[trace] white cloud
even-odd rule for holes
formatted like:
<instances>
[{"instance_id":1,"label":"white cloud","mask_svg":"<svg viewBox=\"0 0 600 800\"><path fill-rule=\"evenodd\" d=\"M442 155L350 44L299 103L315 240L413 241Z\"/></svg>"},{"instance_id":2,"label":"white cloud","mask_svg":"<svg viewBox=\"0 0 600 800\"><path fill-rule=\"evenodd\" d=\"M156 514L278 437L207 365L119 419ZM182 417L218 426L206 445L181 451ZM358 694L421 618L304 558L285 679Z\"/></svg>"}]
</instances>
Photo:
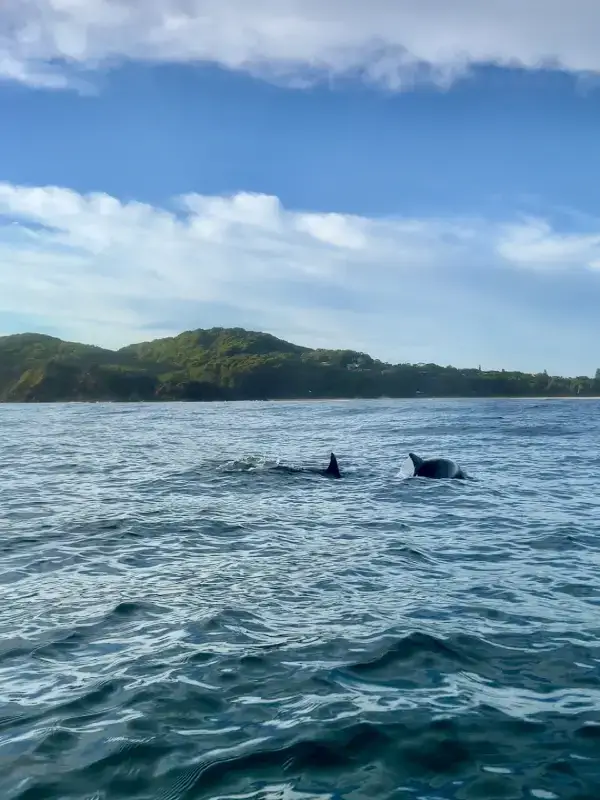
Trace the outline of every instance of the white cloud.
<instances>
[{"instance_id":1,"label":"white cloud","mask_svg":"<svg viewBox=\"0 0 600 800\"><path fill-rule=\"evenodd\" d=\"M562 270L566 265L597 268L600 251L600 233L592 234L560 234L553 231L547 222L533 219L527 222L506 227L504 236L499 246L499 253L509 261L524 265L546 269L555 266Z\"/></svg>"},{"instance_id":2,"label":"white cloud","mask_svg":"<svg viewBox=\"0 0 600 800\"><path fill-rule=\"evenodd\" d=\"M349 248L359 250L364 249L369 245L365 230L365 226L360 219L355 217L351 219L342 215L330 213L317 215L313 214L298 215L296 226L299 230L307 232L316 239L322 242L331 244L335 247Z\"/></svg>"},{"instance_id":3,"label":"white cloud","mask_svg":"<svg viewBox=\"0 0 600 800\"><path fill-rule=\"evenodd\" d=\"M63 337L112 346L212 325L237 325L264 330L308 345L358 348L385 359L499 366L578 372L596 370L594 344L600 334L600 235L561 233L542 220L520 219L501 224L479 219L378 219L287 210L273 197L243 193L228 197L187 196L174 199L169 210L135 202L125 203L104 194L83 195L58 187L20 187L0 182L0 328L6 331L6 319L18 317L20 330L51 329Z\"/></svg>"},{"instance_id":4,"label":"white cloud","mask_svg":"<svg viewBox=\"0 0 600 800\"><path fill-rule=\"evenodd\" d=\"M600 3L591 0L495 0L339 0L137 0L4 0L0 9L0 75L35 85L59 87L64 78L52 60L61 58L74 67L93 68L100 63L132 58L164 62L207 61L301 84L316 74L342 75L360 71L366 80L398 90L425 77L445 85L474 64L518 65L532 69L548 63L580 74L600 72Z\"/></svg>"}]
</instances>

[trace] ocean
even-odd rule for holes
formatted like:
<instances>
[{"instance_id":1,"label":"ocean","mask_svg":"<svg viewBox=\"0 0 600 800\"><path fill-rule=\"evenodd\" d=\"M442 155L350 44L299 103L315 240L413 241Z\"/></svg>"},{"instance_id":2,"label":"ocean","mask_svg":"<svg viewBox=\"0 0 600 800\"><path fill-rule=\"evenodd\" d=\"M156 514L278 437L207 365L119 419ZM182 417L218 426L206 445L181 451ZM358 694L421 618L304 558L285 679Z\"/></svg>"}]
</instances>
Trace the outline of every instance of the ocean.
<instances>
[{"instance_id":1,"label":"ocean","mask_svg":"<svg viewBox=\"0 0 600 800\"><path fill-rule=\"evenodd\" d=\"M4 800L342 800L483 800L520 798L598 800L600 789L600 401L495 399L183 404L0 405L0 797ZM454 457L476 481L405 479L406 455ZM344 479L331 480L309 470L326 467L334 450Z\"/></svg>"}]
</instances>

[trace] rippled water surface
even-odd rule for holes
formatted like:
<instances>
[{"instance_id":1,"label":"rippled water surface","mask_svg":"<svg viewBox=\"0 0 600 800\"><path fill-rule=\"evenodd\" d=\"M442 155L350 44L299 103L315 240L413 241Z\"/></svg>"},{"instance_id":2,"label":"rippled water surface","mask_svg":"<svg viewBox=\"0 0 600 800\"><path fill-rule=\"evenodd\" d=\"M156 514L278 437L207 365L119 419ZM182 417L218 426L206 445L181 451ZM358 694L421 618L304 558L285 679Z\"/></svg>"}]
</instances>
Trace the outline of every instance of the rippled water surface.
<instances>
[{"instance_id":1,"label":"rippled water surface","mask_svg":"<svg viewBox=\"0 0 600 800\"><path fill-rule=\"evenodd\" d=\"M593 401L425 401L310 403L2 406L0 416L0 798L83 800L220 798L286 800L369 798L426 800L516 798L600 799L600 403ZM455 457L477 481L403 479L407 451ZM276 467L324 468L333 448L345 479Z\"/></svg>"}]
</instances>

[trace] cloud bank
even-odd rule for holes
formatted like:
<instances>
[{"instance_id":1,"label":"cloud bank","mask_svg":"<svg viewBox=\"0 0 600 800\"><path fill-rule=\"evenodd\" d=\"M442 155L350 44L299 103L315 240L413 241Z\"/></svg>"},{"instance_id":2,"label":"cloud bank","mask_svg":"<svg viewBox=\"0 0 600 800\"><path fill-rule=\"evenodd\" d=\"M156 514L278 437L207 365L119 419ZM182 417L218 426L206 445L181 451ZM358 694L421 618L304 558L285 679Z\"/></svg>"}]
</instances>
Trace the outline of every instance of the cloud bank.
<instances>
[{"instance_id":1,"label":"cloud bank","mask_svg":"<svg viewBox=\"0 0 600 800\"><path fill-rule=\"evenodd\" d=\"M327 0L115 0L5 0L0 7L0 76L36 86L57 88L71 84L77 71L131 59L167 63L207 62L298 85L326 76L360 75L365 81L398 91L424 79L445 86L475 65L488 64L534 68L549 66L580 74L600 72L600 3L591 0L485 0Z\"/></svg>"},{"instance_id":2,"label":"cloud bank","mask_svg":"<svg viewBox=\"0 0 600 800\"><path fill-rule=\"evenodd\" d=\"M63 337L113 347L198 327L237 325L268 331L306 345L356 348L393 361L419 361L588 373L596 368L593 344L600 334L600 232L567 233L554 230L546 220L522 218L500 223L477 219L374 218L286 210L276 197L244 193L222 198L193 194L175 198L164 208L133 202L125 203L105 194L82 195L61 187L23 187L0 182L0 334L16 329L49 331Z\"/></svg>"}]
</instances>

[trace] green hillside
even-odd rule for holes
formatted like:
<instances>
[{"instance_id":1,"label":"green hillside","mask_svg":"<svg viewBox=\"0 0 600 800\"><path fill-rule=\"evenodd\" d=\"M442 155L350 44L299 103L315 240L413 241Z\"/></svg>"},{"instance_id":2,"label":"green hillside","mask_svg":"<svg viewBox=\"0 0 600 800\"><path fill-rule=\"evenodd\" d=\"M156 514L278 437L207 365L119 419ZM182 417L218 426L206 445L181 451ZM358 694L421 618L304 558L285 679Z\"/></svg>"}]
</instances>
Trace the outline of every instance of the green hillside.
<instances>
[{"instance_id":1,"label":"green hillside","mask_svg":"<svg viewBox=\"0 0 600 800\"><path fill-rule=\"evenodd\" d=\"M185 332L177 336L131 345L116 351L65 341L45 335L29 333L0 337L0 402L42 402L82 400L213 400L381 397L452 396L562 396L600 394L600 371L594 379L586 377L568 378L539 374L444 367L433 364L388 364L351 350L315 350L290 343L268 334L240 329L212 328Z\"/></svg>"}]
</instances>

